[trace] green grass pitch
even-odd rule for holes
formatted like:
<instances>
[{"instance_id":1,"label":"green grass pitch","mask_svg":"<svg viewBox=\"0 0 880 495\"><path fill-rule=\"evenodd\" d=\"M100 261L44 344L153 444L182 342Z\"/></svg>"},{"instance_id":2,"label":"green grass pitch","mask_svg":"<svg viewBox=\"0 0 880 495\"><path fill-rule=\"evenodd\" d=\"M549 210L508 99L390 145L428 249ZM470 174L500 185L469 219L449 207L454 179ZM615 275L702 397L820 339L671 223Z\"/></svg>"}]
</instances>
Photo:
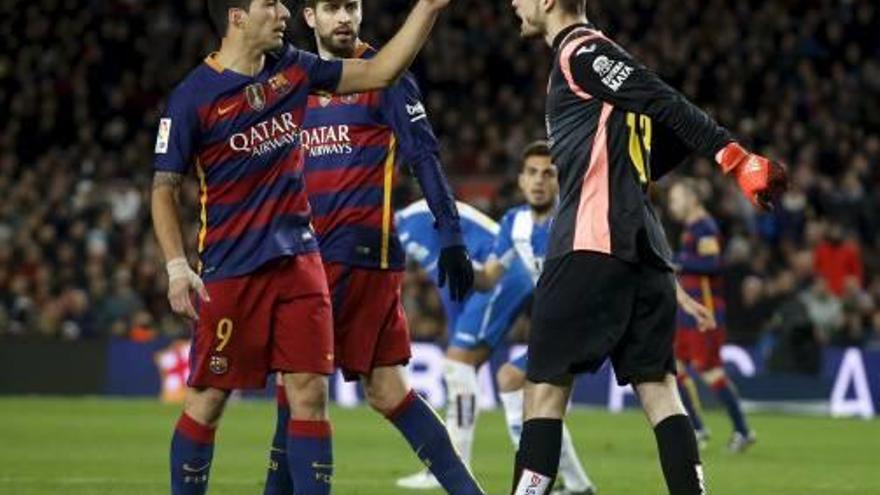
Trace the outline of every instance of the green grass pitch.
<instances>
[{"instance_id":1,"label":"green grass pitch","mask_svg":"<svg viewBox=\"0 0 880 495\"><path fill-rule=\"evenodd\" d=\"M138 400L2 398L0 402L0 495L63 494L67 495L136 494L167 494L167 451L171 430L180 408ZM759 435L759 443L743 456L725 453L724 446L729 428L724 417L711 413L708 420L716 438L703 454L711 495L783 495L880 494L880 422L756 415L750 418ZM575 410L568 419L581 456L603 495L664 495L653 438L639 412L614 415L599 411ZM421 467L397 432L379 416L364 408L332 410L336 469L334 491L336 495L380 495L414 494L394 487L393 480ZM219 431L210 494L261 494L268 444L274 422L274 404L268 401L244 401L231 403ZM489 494L506 495L510 478L512 451L500 413L492 412L480 416L474 455L474 470Z\"/></svg>"}]
</instances>

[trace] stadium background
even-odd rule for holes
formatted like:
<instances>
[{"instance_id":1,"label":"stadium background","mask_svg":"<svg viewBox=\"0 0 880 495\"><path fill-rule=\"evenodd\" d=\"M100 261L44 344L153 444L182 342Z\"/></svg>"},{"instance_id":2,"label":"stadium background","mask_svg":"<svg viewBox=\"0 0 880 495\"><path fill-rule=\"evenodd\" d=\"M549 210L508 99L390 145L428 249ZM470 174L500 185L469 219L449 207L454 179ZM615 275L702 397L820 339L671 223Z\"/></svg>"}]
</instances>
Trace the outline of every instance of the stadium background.
<instances>
[{"instance_id":1,"label":"stadium background","mask_svg":"<svg viewBox=\"0 0 880 495\"><path fill-rule=\"evenodd\" d=\"M589 3L589 16L607 33L732 130L750 147L789 164L793 182L779 209L758 215L710 162L698 158L681 167L680 173L697 177L726 237L728 318L731 341L748 350L765 381L762 397L798 388L826 397L849 349L859 349L849 397L864 399L858 383L866 382L876 410L880 385L880 112L880 8L871 0L762 1L622 0ZM187 326L169 313L163 264L149 221L152 151L162 99L183 75L217 45L198 0L169 1L0 0L0 247L0 393L94 394L108 391L106 353L115 346L163 347L188 334ZM509 2L455 0L414 66L435 131L441 139L443 162L460 197L496 216L518 201L515 180L520 147L543 134L543 96L550 56L545 44L520 40ZM426 278L411 270L406 278L405 303L416 339L444 343L445 331L440 305ZM411 2L407 0L365 0L364 39L379 45L394 32ZM9 414L46 407L83 408L70 402L21 402L0 398ZM405 180L396 195L403 202L417 193ZM182 203L196 205L195 181L190 182ZM307 48L314 45L298 21L296 38ZM185 238L194 241L197 224L193 207ZM654 189L661 212L668 180ZM519 322L510 343L521 341L527 326ZM669 224L670 239L677 239L677 226ZM869 417L860 405L851 413Z\"/></svg>"}]
</instances>

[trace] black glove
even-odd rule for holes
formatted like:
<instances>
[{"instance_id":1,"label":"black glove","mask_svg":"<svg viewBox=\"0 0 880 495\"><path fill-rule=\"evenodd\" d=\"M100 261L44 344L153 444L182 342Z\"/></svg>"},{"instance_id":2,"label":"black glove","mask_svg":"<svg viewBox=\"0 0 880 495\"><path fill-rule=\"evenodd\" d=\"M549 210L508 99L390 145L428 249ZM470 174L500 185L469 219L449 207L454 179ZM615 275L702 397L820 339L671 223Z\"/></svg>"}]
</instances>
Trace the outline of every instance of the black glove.
<instances>
[{"instance_id":1,"label":"black glove","mask_svg":"<svg viewBox=\"0 0 880 495\"><path fill-rule=\"evenodd\" d=\"M449 293L452 300L458 302L463 301L473 287L474 275L472 266L467 249L461 245L457 245L442 248L438 262L438 284L440 288L444 287L448 276L449 282Z\"/></svg>"}]
</instances>

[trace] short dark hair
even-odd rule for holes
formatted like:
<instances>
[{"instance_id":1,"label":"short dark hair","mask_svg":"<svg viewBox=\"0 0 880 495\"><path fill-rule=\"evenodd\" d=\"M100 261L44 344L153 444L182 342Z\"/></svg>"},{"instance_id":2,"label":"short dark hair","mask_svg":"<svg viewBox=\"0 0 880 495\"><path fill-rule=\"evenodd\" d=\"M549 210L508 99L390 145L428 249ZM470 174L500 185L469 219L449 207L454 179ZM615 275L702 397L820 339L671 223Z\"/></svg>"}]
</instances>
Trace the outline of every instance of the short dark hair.
<instances>
[{"instance_id":1,"label":"short dark hair","mask_svg":"<svg viewBox=\"0 0 880 495\"><path fill-rule=\"evenodd\" d=\"M523 161L533 156L551 156L549 144L546 140L535 140L526 145L522 152L521 157Z\"/></svg>"},{"instance_id":2,"label":"short dark hair","mask_svg":"<svg viewBox=\"0 0 880 495\"><path fill-rule=\"evenodd\" d=\"M585 14L586 10L586 0L557 0L562 10L568 13L579 15Z\"/></svg>"},{"instance_id":3,"label":"short dark hair","mask_svg":"<svg viewBox=\"0 0 880 495\"><path fill-rule=\"evenodd\" d=\"M229 10L235 8L242 9L248 12L251 0L207 0L207 8L209 17L214 28L217 34L222 37L226 35L228 27L228 22Z\"/></svg>"}]
</instances>

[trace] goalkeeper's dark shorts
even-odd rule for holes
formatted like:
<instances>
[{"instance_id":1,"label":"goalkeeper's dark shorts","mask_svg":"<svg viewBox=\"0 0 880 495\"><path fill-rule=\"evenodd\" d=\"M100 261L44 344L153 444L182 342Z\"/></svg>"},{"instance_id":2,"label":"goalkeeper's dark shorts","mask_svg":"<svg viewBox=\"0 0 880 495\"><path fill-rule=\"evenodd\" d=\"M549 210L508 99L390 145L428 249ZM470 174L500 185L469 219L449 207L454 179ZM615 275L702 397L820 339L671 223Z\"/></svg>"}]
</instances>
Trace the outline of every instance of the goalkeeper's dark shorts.
<instances>
[{"instance_id":1,"label":"goalkeeper's dark shorts","mask_svg":"<svg viewBox=\"0 0 880 495\"><path fill-rule=\"evenodd\" d=\"M527 377L532 382L564 383L569 375L597 371L606 359L610 358L619 384L660 381L675 370L673 347L677 304L673 274L650 265L628 263L604 254L582 251L575 251L547 261L535 292L528 355Z\"/></svg>"}]
</instances>

